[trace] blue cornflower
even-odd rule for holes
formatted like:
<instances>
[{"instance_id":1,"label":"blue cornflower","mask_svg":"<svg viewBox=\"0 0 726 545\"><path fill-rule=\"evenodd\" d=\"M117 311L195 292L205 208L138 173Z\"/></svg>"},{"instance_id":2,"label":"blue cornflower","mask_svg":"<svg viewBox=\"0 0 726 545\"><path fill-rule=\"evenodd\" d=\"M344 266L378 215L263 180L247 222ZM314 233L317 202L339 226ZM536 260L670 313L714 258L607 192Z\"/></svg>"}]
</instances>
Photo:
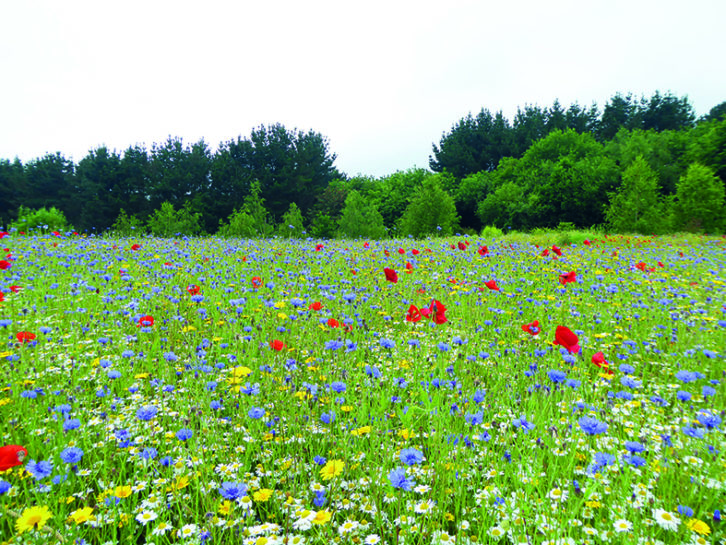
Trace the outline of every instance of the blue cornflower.
<instances>
[{"instance_id":1,"label":"blue cornflower","mask_svg":"<svg viewBox=\"0 0 726 545\"><path fill-rule=\"evenodd\" d=\"M9 482L0 479L0 496L1 496L9 491L12 486Z\"/></svg>"},{"instance_id":2,"label":"blue cornflower","mask_svg":"<svg viewBox=\"0 0 726 545\"><path fill-rule=\"evenodd\" d=\"M567 376L565 372L558 370L549 370L547 373L549 379L555 384L559 384L565 381Z\"/></svg>"},{"instance_id":3,"label":"blue cornflower","mask_svg":"<svg viewBox=\"0 0 726 545\"><path fill-rule=\"evenodd\" d=\"M148 421L152 419L157 415L158 409L156 406L151 405L149 406L143 406L137 410L136 415L138 419L144 421Z\"/></svg>"},{"instance_id":4,"label":"blue cornflower","mask_svg":"<svg viewBox=\"0 0 726 545\"><path fill-rule=\"evenodd\" d=\"M719 427L722 421L720 416L716 413L711 411L700 411L697 415L697 419L699 423L703 426L708 429L714 429Z\"/></svg>"},{"instance_id":5,"label":"blue cornflower","mask_svg":"<svg viewBox=\"0 0 726 545\"><path fill-rule=\"evenodd\" d=\"M582 430L589 435L596 435L604 433L608 430L608 424L601 422L594 418L587 416L584 417L580 418L578 422Z\"/></svg>"},{"instance_id":6,"label":"blue cornflower","mask_svg":"<svg viewBox=\"0 0 726 545\"><path fill-rule=\"evenodd\" d=\"M41 480L46 477L50 476L53 470L53 466L51 462L46 461L42 461L36 462L31 459L26 466L26 470L37 480Z\"/></svg>"},{"instance_id":7,"label":"blue cornflower","mask_svg":"<svg viewBox=\"0 0 726 545\"><path fill-rule=\"evenodd\" d=\"M716 391L713 387L709 386L703 386L702 389L702 394L704 398L715 395Z\"/></svg>"},{"instance_id":8,"label":"blue cornflower","mask_svg":"<svg viewBox=\"0 0 726 545\"><path fill-rule=\"evenodd\" d=\"M450 350L450 346L448 344L441 342L443 343L438 343L438 349L441 351L446 352Z\"/></svg>"},{"instance_id":9,"label":"blue cornflower","mask_svg":"<svg viewBox=\"0 0 726 545\"><path fill-rule=\"evenodd\" d=\"M319 456L315 456L313 460L314 462L315 463L320 466L324 466L327 462L327 460L325 457Z\"/></svg>"},{"instance_id":10,"label":"blue cornflower","mask_svg":"<svg viewBox=\"0 0 726 545\"><path fill-rule=\"evenodd\" d=\"M186 428L182 428L176 432L176 438L181 441L186 441L192 437L194 432L190 429Z\"/></svg>"},{"instance_id":11,"label":"blue cornflower","mask_svg":"<svg viewBox=\"0 0 726 545\"><path fill-rule=\"evenodd\" d=\"M79 428L81 424L79 419L66 419L63 423L63 432L67 432L71 430Z\"/></svg>"},{"instance_id":12,"label":"blue cornflower","mask_svg":"<svg viewBox=\"0 0 726 545\"><path fill-rule=\"evenodd\" d=\"M676 393L676 396L679 401L686 402L690 401L692 397L692 393L685 391L681 390Z\"/></svg>"},{"instance_id":13,"label":"blue cornflower","mask_svg":"<svg viewBox=\"0 0 726 545\"><path fill-rule=\"evenodd\" d=\"M113 380L114 379L120 378L122 375L118 370L112 370L108 372L107 375L108 378Z\"/></svg>"},{"instance_id":14,"label":"blue cornflower","mask_svg":"<svg viewBox=\"0 0 726 545\"><path fill-rule=\"evenodd\" d=\"M329 413L322 413L320 419L323 423L328 424L332 423L335 419L335 415L334 411Z\"/></svg>"},{"instance_id":15,"label":"blue cornflower","mask_svg":"<svg viewBox=\"0 0 726 545\"><path fill-rule=\"evenodd\" d=\"M334 392L338 393L342 393L346 391L346 384L343 382L337 381L333 381L335 382L332 382L330 387Z\"/></svg>"},{"instance_id":16,"label":"blue cornflower","mask_svg":"<svg viewBox=\"0 0 726 545\"><path fill-rule=\"evenodd\" d=\"M702 439L705 434L705 430L689 426L687 426L682 428L683 433L688 436L693 438Z\"/></svg>"},{"instance_id":17,"label":"blue cornflower","mask_svg":"<svg viewBox=\"0 0 726 545\"><path fill-rule=\"evenodd\" d=\"M483 423L483 411L478 411L480 412L466 414L465 418L466 422L473 426Z\"/></svg>"},{"instance_id":18,"label":"blue cornflower","mask_svg":"<svg viewBox=\"0 0 726 545\"><path fill-rule=\"evenodd\" d=\"M621 377L621 384L626 387L636 389L642 387L642 382L635 379L629 376L623 376L625 377Z\"/></svg>"},{"instance_id":19,"label":"blue cornflower","mask_svg":"<svg viewBox=\"0 0 726 545\"><path fill-rule=\"evenodd\" d=\"M638 453L643 452L645 451L645 447L642 443L634 441L626 441L625 444L625 448L631 453Z\"/></svg>"},{"instance_id":20,"label":"blue cornflower","mask_svg":"<svg viewBox=\"0 0 726 545\"><path fill-rule=\"evenodd\" d=\"M83 450L79 448L75 447L70 447L65 449L60 453L60 457L63 462L69 464L76 464L81 461L84 454Z\"/></svg>"},{"instance_id":21,"label":"blue cornflower","mask_svg":"<svg viewBox=\"0 0 726 545\"><path fill-rule=\"evenodd\" d=\"M173 458L170 456L166 456L161 458L159 462L163 467L167 467L171 466L174 462Z\"/></svg>"},{"instance_id":22,"label":"blue cornflower","mask_svg":"<svg viewBox=\"0 0 726 545\"><path fill-rule=\"evenodd\" d=\"M152 447L146 447L139 453L139 457L143 459L155 459L158 454L158 450Z\"/></svg>"},{"instance_id":23,"label":"blue cornflower","mask_svg":"<svg viewBox=\"0 0 726 545\"><path fill-rule=\"evenodd\" d=\"M640 456L634 455L626 455L622 458L624 462L629 464L635 467L641 467L646 464L646 460Z\"/></svg>"},{"instance_id":24,"label":"blue cornflower","mask_svg":"<svg viewBox=\"0 0 726 545\"><path fill-rule=\"evenodd\" d=\"M388 477L391 484L394 488L399 488L405 491L410 491L416 483L406 477L406 470L403 468L398 468L393 470L389 473Z\"/></svg>"},{"instance_id":25,"label":"blue cornflower","mask_svg":"<svg viewBox=\"0 0 726 545\"><path fill-rule=\"evenodd\" d=\"M326 493L325 491L317 490L319 491L315 491L315 497L313 501L314 506L319 507L319 508L324 506L326 502Z\"/></svg>"},{"instance_id":26,"label":"blue cornflower","mask_svg":"<svg viewBox=\"0 0 726 545\"><path fill-rule=\"evenodd\" d=\"M402 449L399 456L400 461L406 465L410 466L421 462L424 457L422 452L417 449L413 448Z\"/></svg>"},{"instance_id":27,"label":"blue cornflower","mask_svg":"<svg viewBox=\"0 0 726 545\"><path fill-rule=\"evenodd\" d=\"M222 497L228 500L235 500L244 497L247 493L247 485L243 482L223 482L218 490Z\"/></svg>"},{"instance_id":28,"label":"blue cornflower","mask_svg":"<svg viewBox=\"0 0 726 545\"><path fill-rule=\"evenodd\" d=\"M374 378L380 378L382 375L380 371L377 367L371 367L370 365L366 365L365 368L365 373L369 376L373 377Z\"/></svg>"},{"instance_id":29,"label":"blue cornflower","mask_svg":"<svg viewBox=\"0 0 726 545\"><path fill-rule=\"evenodd\" d=\"M576 389L581 385L581 381L576 379L568 379L565 383L565 385L572 388L572 389Z\"/></svg>"},{"instance_id":30,"label":"blue cornflower","mask_svg":"<svg viewBox=\"0 0 726 545\"><path fill-rule=\"evenodd\" d=\"M689 383L693 382L697 380L697 376L695 372L683 370L679 370L675 375L677 379L685 383Z\"/></svg>"},{"instance_id":31,"label":"blue cornflower","mask_svg":"<svg viewBox=\"0 0 726 545\"><path fill-rule=\"evenodd\" d=\"M634 373L635 370L633 366L628 364L620 364L619 369L622 373L626 375Z\"/></svg>"},{"instance_id":32,"label":"blue cornflower","mask_svg":"<svg viewBox=\"0 0 726 545\"><path fill-rule=\"evenodd\" d=\"M380 341L380 346L387 349L390 349L395 347L395 341L393 341L388 339L382 338Z\"/></svg>"},{"instance_id":33,"label":"blue cornflower","mask_svg":"<svg viewBox=\"0 0 726 545\"><path fill-rule=\"evenodd\" d=\"M252 407L248 412L248 416L253 419L258 419L262 418L265 414L265 409L256 407Z\"/></svg>"},{"instance_id":34,"label":"blue cornflower","mask_svg":"<svg viewBox=\"0 0 726 545\"><path fill-rule=\"evenodd\" d=\"M472 399L476 404L480 403L485 400L486 391L476 390L472 398Z\"/></svg>"},{"instance_id":35,"label":"blue cornflower","mask_svg":"<svg viewBox=\"0 0 726 545\"><path fill-rule=\"evenodd\" d=\"M214 400L210 402L210 408L213 410L218 410L222 408L222 404L220 401Z\"/></svg>"},{"instance_id":36,"label":"blue cornflower","mask_svg":"<svg viewBox=\"0 0 726 545\"><path fill-rule=\"evenodd\" d=\"M343 347L344 345L345 344L341 341L335 340L328 340L330 341L326 341L324 346L326 350L327 349L334 351L339 349Z\"/></svg>"},{"instance_id":37,"label":"blue cornflower","mask_svg":"<svg viewBox=\"0 0 726 545\"><path fill-rule=\"evenodd\" d=\"M689 518L693 517L694 513L694 511L691 507L683 505L678 505L677 509L679 513L680 514L685 517Z\"/></svg>"},{"instance_id":38,"label":"blue cornflower","mask_svg":"<svg viewBox=\"0 0 726 545\"><path fill-rule=\"evenodd\" d=\"M521 415L518 419L515 419L512 423L513 427L520 428L526 433L535 428L534 424L527 421L525 416Z\"/></svg>"}]
</instances>

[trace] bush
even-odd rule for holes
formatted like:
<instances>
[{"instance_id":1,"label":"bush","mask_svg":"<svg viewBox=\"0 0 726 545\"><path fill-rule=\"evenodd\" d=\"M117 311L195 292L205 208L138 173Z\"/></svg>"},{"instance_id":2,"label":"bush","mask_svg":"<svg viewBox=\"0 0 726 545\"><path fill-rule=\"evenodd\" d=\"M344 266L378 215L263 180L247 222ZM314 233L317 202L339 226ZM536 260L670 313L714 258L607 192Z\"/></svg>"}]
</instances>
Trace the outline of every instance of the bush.
<instances>
[{"instance_id":1,"label":"bush","mask_svg":"<svg viewBox=\"0 0 726 545\"><path fill-rule=\"evenodd\" d=\"M54 207L47 209L44 207L34 210L20 205L18 212L18 219L10 224L10 228L14 228L20 231L26 232L37 231L45 232L60 231L71 229L67 221L63 212Z\"/></svg>"},{"instance_id":2,"label":"bush","mask_svg":"<svg viewBox=\"0 0 726 545\"><path fill-rule=\"evenodd\" d=\"M139 235L144 233L145 229L142 221L134 215L129 216L122 207L119 213L111 228L111 231L118 236L126 236Z\"/></svg>"},{"instance_id":3,"label":"bush","mask_svg":"<svg viewBox=\"0 0 726 545\"><path fill-rule=\"evenodd\" d=\"M164 202L159 209L154 211L148 219L147 224L152 234L159 237L171 237L177 235L193 235L198 234L201 230L200 221L201 217L201 213L193 213L189 207L188 203L185 203L184 207L177 211L172 204L168 202Z\"/></svg>"},{"instance_id":4,"label":"bush","mask_svg":"<svg viewBox=\"0 0 726 545\"><path fill-rule=\"evenodd\" d=\"M252 184L250 194L245 197L243 205L241 209L235 209L228 219L228 223L224 224L220 219L220 227L218 234L225 237L260 238L266 238L273 234L274 228L269 219L269 214L264 205L265 200L260 196L261 188L259 181L254 180Z\"/></svg>"},{"instance_id":5,"label":"bush","mask_svg":"<svg viewBox=\"0 0 726 545\"><path fill-rule=\"evenodd\" d=\"M303 238L305 230L303 223L303 218L301 212L297 206L296 203L292 202L289 207L288 211L283 215L281 223L277 227L277 234L284 238Z\"/></svg>"},{"instance_id":6,"label":"bush","mask_svg":"<svg viewBox=\"0 0 726 545\"><path fill-rule=\"evenodd\" d=\"M700 231L713 232L722 229L724 225L724 182L714 174L713 170L698 163L693 163L689 167L685 175L681 177L677 185L676 200L674 208L674 213L677 226L690 231Z\"/></svg>"},{"instance_id":7,"label":"bush","mask_svg":"<svg viewBox=\"0 0 726 545\"><path fill-rule=\"evenodd\" d=\"M440 187L437 180L438 176L433 176L426 179L420 189L415 195L406 209L400 223L400 229L403 236L411 235L418 238L425 237L430 235L449 236L457 229L459 219L453 198Z\"/></svg>"},{"instance_id":8,"label":"bush","mask_svg":"<svg viewBox=\"0 0 726 545\"><path fill-rule=\"evenodd\" d=\"M356 190L351 190L346 198L344 208L339 223L339 229L342 236L348 238L362 238L379 239L385 237L384 221L382 216L375 205L368 203L364 197Z\"/></svg>"},{"instance_id":9,"label":"bush","mask_svg":"<svg viewBox=\"0 0 726 545\"><path fill-rule=\"evenodd\" d=\"M482 238L491 239L502 237L504 234L502 230L495 226L487 225L482 230L480 235Z\"/></svg>"}]
</instances>

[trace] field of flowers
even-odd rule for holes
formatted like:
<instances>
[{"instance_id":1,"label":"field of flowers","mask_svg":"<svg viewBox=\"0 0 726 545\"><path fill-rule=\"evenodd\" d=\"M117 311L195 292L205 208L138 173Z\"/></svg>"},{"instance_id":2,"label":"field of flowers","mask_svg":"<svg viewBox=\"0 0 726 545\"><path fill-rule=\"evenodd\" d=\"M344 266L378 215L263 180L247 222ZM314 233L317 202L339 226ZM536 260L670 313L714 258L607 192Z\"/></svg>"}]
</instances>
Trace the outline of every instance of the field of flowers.
<instances>
[{"instance_id":1,"label":"field of flowers","mask_svg":"<svg viewBox=\"0 0 726 545\"><path fill-rule=\"evenodd\" d=\"M724 543L724 388L726 333L726 239L607 237L565 247L473 238L384 241L183 240L83 238L71 235L21 236L14 233L0 239L0 332L5 338L0 355L0 543L136 544L469 543Z\"/></svg>"}]
</instances>

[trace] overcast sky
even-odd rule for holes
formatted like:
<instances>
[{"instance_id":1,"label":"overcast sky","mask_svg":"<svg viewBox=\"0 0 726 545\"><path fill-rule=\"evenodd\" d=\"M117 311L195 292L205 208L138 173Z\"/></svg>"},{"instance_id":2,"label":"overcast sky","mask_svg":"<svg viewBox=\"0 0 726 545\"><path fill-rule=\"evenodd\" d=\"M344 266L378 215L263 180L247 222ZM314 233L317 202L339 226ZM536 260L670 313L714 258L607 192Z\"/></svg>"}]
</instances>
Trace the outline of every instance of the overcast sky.
<instances>
[{"instance_id":1,"label":"overcast sky","mask_svg":"<svg viewBox=\"0 0 726 545\"><path fill-rule=\"evenodd\" d=\"M484 108L502 112L511 120L518 106L529 104L549 106L556 97L563 104L602 105L617 91L649 96L656 90L688 96L698 116L726 99L726 0L478 0L370 0L363 2L337 0L73 1L7 0L0 7L0 158L29 160L57 150L77 162L101 144L120 152L132 145L163 142L170 134L191 143L203 138L214 150L220 142L248 135L255 126L280 122L289 129L314 130L327 137L339 169L349 174L384 175L416 166L427 167L432 145L461 118Z\"/></svg>"}]
</instances>

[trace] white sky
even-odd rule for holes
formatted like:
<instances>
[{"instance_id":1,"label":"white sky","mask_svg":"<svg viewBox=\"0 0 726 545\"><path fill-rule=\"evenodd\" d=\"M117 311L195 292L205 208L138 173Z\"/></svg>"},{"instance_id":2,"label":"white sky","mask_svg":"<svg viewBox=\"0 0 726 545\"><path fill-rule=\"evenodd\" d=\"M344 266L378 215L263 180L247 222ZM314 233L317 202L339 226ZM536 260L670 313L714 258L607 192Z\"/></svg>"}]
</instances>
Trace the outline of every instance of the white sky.
<instances>
[{"instance_id":1,"label":"white sky","mask_svg":"<svg viewBox=\"0 0 726 545\"><path fill-rule=\"evenodd\" d=\"M655 90L688 96L699 116L726 99L726 1L722 0L414 0L370 0L363 2L332 0L76 1L2 0L0 14L0 158L29 160L57 150L77 162L102 143L119 152L136 143L161 143L171 134L191 143L203 138L214 150L220 142L248 135L255 126L280 122L289 129L314 130L327 137L338 168L349 174L383 175L415 166L427 167L432 145L460 119L485 107L512 119L517 107L528 103L549 106L556 97L565 107L576 101L588 107L595 100L600 107L616 92L651 95Z\"/></svg>"}]
</instances>

